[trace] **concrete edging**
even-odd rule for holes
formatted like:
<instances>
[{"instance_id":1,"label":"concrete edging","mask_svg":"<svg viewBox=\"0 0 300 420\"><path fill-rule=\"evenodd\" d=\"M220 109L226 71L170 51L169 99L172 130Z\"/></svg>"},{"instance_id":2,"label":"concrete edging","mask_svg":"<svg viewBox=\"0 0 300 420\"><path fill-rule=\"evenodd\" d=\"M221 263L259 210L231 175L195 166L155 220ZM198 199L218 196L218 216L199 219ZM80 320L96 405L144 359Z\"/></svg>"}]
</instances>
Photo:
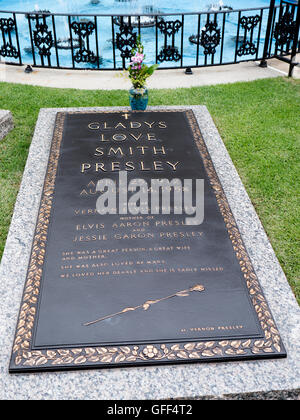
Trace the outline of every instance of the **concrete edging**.
<instances>
[{"instance_id":1,"label":"concrete edging","mask_svg":"<svg viewBox=\"0 0 300 420\"><path fill-rule=\"evenodd\" d=\"M0 141L12 130L14 126L13 123L13 117L10 111L4 110L0 110Z\"/></svg>"}]
</instances>

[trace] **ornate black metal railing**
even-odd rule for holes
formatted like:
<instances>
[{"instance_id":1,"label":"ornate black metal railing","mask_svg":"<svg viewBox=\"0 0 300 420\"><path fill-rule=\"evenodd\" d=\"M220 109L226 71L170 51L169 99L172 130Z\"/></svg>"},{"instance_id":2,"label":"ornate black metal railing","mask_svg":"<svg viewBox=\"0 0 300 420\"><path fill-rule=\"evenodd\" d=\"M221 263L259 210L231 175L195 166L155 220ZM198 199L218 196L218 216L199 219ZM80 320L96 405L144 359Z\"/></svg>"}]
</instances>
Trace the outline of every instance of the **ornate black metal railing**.
<instances>
[{"instance_id":1,"label":"ornate black metal railing","mask_svg":"<svg viewBox=\"0 0 300 420\"><path fill-rule=\"evenodd\" d=\"M276 57L288 62L290 66L290 75L295 65L295 56L300 50L299 32L300 8L296 0L281 0L280 5L275 5L275 0L271 0L270 6L252 9L208 11L196 13L174 14L160 14L152 12L146 15L134 15L130 16L53 14L46 11L28 13L0 11L0 57L8 64L27 64L37 67L114 70L125 68L129 61L132 49L136 43L138 34L142 37L149 62L156 62L163 68L188 68L229 64L252 60L261 61L261 66L265 66L268 58Z\"/></svg>"}]
</instances>

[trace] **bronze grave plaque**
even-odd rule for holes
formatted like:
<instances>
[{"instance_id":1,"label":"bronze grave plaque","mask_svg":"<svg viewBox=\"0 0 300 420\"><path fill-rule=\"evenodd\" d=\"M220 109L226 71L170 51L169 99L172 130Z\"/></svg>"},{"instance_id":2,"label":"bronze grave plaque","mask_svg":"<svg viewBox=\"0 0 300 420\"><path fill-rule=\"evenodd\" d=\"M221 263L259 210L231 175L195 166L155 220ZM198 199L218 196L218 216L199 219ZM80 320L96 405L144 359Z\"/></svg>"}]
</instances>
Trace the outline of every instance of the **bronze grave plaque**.
<instances>
[{"instance_id":1,"label":"bronze grave plaque","mask_svg":"<svg viewBox=\"0 0 300 420\"><path fill-rule=\"evenodd\" d=\"M82 112L58 113L53 138L38 218L10 363L10 372L76 369L171 363L201 362L286 357L285 350L222 187L192 111L165 110L144 112ZM126 184L140 178L149 185L146 195L151 197L151 179L182 180L204 180L204 221L197 225L186 225L186 215L174 209L168 214L164 214L162 202L151 210L150 205L141 214L118 209L121 193L123 202L126 194L128 207L139 189L128 192L123 184L118 184L121 173L126 175ZM99 190L98 181L108 179L115 182L115 200L108 194L116 210L113 214L100 214L96 209L97 199L107 193L108 189ZM144 204L135 200L135 206Z\"/></svg>"}]
</instances>

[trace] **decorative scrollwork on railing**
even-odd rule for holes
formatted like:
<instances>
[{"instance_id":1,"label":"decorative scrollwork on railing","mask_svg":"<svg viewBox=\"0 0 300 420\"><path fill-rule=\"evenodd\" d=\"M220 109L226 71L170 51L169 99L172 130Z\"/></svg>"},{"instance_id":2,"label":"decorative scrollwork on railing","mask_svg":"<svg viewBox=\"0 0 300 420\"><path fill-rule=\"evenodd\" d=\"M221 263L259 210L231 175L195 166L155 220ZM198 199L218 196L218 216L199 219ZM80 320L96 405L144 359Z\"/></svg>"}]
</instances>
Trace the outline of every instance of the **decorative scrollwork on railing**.
<instances>
[{"instance_id":1,"label":"decorative scrollwork on railing","mask_svg":"<svg viewBox=\"0 0 300 420\"><path fill-rule=\"evenodd\" d=\"M176 33L178 33L182 26L182 22L178 20L174 21L166 21L163 19L162 19L158 21L157 25L160 31L167 37L174 37Z\"/></svg>"},{"instance_id":2,"label":"decorative scrollwork on railing","mask_svg":"<svg viewBox=\"0 0 300 420\"><path fill-rule=\"evenodd\" d=\"M11 18L1 18L0 21L0 29L4 34L8 34L14 31L15 29L15 23L13 19Z\"/></svg>"},{"instance_id":3,"label":"decorative scrollwork on railing","mask_svg":"<svg viewBox=\"0 0 300 420\"><path fill-rule=\"evenodd\" d=\"M254 44L253 40L253 36L254 30L259 23L261 22L261 18L258 14L254 16L242 16L239 20L239 26L241 26L244 30L244 39L237 50L236 54L240 57L244 55L253 55L257 53L258 49L256 45ZM248 35L249 33L250 35L250 39L247 39Z\"/></svg>"},{"instance_id":4,"label":"decorative scrollwork on railing","mask_svg":"<svg viewBox=\"0 0 300 420\"><path fill-rule=\"evenodd\" d=\"M276 48L281 47L288 44L293 41L295 35L296 29L296 21L293 20L293 14L287 11L286 12L286 13L281 16L275 26L274 37L276 41Z\"/></svg>"},{"instance_id":5,"label":"decorative scrollwork on railing","mask_svg":"<svg viewBox=\"0 0 300 420\"><path fill-rule=\"evenodd\" d=\"M244 41L238 50L237 53L238 56L248 55L252 55L256 54L257 50L257 48L254 43L247 40L245 41Z\"/></svg>"},{"instance_id":6,"label":"decorative scrollwork on railing","mask_svg":"<svg viewBox=\"0 0 300 420\"><path fill-rule=\"evenodd\" d=\"M42 57L50 57L51 55L51 49L54 45L53 37L52 32L48 30L48 26L46 23L38 24L40 23L36 24L36 28L33 32L33 36L34 44L38 49L39 55Z\"/></svg>"},{"instance_id":7,"label":"decorative scrollwork on railing","mask_svg":"<svg viewBox=\"0 0 300 420\"><path fill-rule=\"evenodd\" d=\"M86 22L79 22L75 21L71 23L71 28L75 33L77 35L82 39L84 39L92 35L95 29L95 25L92 21Z\"/></svg>"},{"instance_id":8,"label":"decorative scrollwork on railing","mask_svg":"<svg viewBox=\"0 0 300 420\"><path fill-rule=\"evenodd\" d=\"M14 19L10 18L1 18L0 21L0 33L2 32L3 45L0 44L0 56L7 58L16 58L14 59L20 58L20 52L18 48L13 45L12 37L12 33L16 30L16 23Z\"/></svg>"},{"instance_id":9,"label":"decorative scrollwork on railing","mask_svg":"<svg viewBox=\"0 0 300 420\"><path fill-rule=\"evenodd\" d=\"M182 56L181 55L177 47L173 47L168 45L169 46L167 46L161 50L157 57L157 61L160 62L165 62L163 61L169 62L174 61L176 62L180 60Z\"/></svg>"},{"instance_id":10,"label":"decorative scrollwork on railing","mask_svg":"<svg viewBox=\"0 0 300 420\"><path fill-rule=\"evenodd\" d=\"M91 21L86 22L82 22L74 21L71 25L71 29L75 34L78 38L79 48L75 54L75 48L73 44L73 50L72 52L74 61L77 63L82 63L98 64L99 60L98 56L89 48L90 42L89 38L94 32L96 28L95 23Z\"/></svg>"},{"instance_id":11,"label":"decorative scrollwork on railing","mask_svg":"<svg viewBox=\"0 0 300 420\"><path fill-rule=\"evenodd\" d=\"M118 20L119 31L116 35L116 48L120 51L120 55L123 61L123 67L125 67L125 60L130 58L131 56L132 49L136 47L137 43L137 33L133 31L135 30L131 22L131 18L125 20L122 15Z\"/></svg>"},{"instance_id":12,"label":"decorative scrollwork on railing","mask_svg":"<svg viewBox=\"0 0 300 420\"><path fill-rule=\"evenodd\" d=\"M255 30L254 29L261 20L260 16L258 15L254 15L256 16L245 16L241 17L240 22L240 24L244 30L245 29L247 32L251 31Z\"/></svg>"},{"instance_id":13,"label":"decorative scrollwork on railing","mask_svg":"<svg viewBox=\"0 0 300 420\"><path fill-rule=\"evenodd\" d=\"M179 32L183 25L181 21L177 20L173 21L165 21L164 19L160 19L157 23L157 27L164 36L164 45L161 50L157 57L157 61L160 62L169 61L173 61L177 62L177 61L181 60L182 56L178 49L175 45L175 35ZM171 43L169 43L169 38L171 38Z\"/></svg>"},{"instance_id":14,"label":"decorative scrollwork on railing","mask_svg":"<svg viewBox=\"0 0 300 420\"><path fill-rule=\"evenodd\" d=\"M205 26L205 29L202 30L201 35L200 45L204 48L204 54L207 55L213 55L216 53L216 49L219 44L220 44L221 38L221 32L218 26L217 22L213 22L209 21Z\"/></svg>"},{"instance_id":15,"label":"decorative scrollwork on railing","mask_svg":"<svg viewBox=\"0 0 300 420\"><path fill-rule=\"evenodd\" d=\"M97 56L93 52L89 50L84 47L83 47L73 55L75 63L82 63L80 62L87 63L96 64L98 59L97 60Z\"/></svg>"}]
</instances>

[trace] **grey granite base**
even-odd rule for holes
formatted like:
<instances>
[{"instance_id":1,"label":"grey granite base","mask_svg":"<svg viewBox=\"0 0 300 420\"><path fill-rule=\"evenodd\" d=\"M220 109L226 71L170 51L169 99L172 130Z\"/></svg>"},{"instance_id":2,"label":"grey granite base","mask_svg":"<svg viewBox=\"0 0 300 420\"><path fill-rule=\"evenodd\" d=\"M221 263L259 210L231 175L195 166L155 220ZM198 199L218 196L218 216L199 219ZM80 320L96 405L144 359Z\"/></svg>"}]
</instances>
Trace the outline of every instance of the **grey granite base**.
<instances>
[{"instance_id":1,"label":"grey granite base","mask_svg":"<svg viewBox=\"0 0 300 420\"><path fill-rule=\"evenodd\" d=\"M0 142L9 132L9 131L13 129L13 119L12 115L10 111L2 110L0 110Z\"/></svg>"},{"instance_id":2,"label":"grey granite base","mask_svg":"<svg viewBox=\"0 0 300 420\"><path fill-rule=\"evenodd\" d=\"M66 372L19 375L8 375L8 366L23 289L43 184L56 113L64 109L42 109L38 120L14 213L0 269L0 347L1 351L0 374L0 399L175 399L180 398L203 399L219 399L268 398L272 399L287 398L298 398L300 386L299 345L300 333L300 310L264 230L206 107L200 105L190 107L159 107L162 108L193 109L232 210L264 292L280 332L288 354L286 359L235 362L179 365ZM99 111L113 109L125 110L129 108L98 108Z\"/></svg>"}]
</instances>

